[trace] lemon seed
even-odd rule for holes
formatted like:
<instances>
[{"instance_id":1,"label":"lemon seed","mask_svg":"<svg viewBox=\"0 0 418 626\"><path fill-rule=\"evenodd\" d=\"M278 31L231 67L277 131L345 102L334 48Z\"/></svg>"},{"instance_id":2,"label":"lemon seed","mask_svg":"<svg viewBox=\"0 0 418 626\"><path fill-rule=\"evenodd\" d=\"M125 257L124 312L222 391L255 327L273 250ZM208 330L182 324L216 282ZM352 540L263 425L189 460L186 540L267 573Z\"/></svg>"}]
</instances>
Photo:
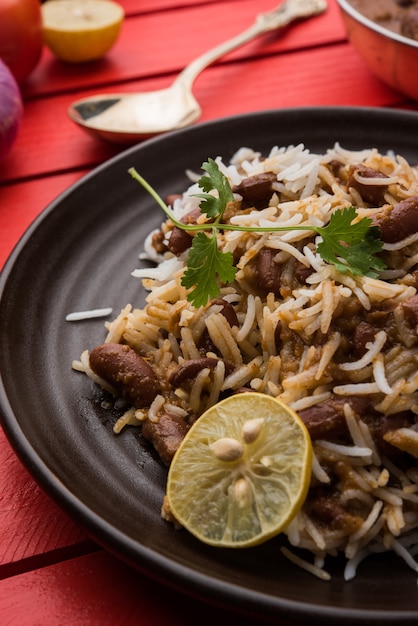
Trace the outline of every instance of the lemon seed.
<instances>
[{"instance_id":1,"label":"lemon seed","mask_svg":"<svg viewBox=\"0 0 418 626\"><path fill-rule=\"evenodd\" d=\"M246 507L249 501L250 493L248 482L245 478L239 478L234 485L234 497L238 503L238 507L242 509Z\"/></svg>"},{"instance_id":2,"label":"lemon seed","mask_svg":"<svg viewBox=\"0 0 418 626\"><path fill-rule=\"evenodd\" d=\"M265 419L262 418L255 418L246 421L243 426L242 431L242 435L244 442L248 444L254 442L257 438L261 430L262 425Z\"/></svg>"},{"instance_id":3,"label":"lemon seed","mask_svg":"<svg viewBox=\"0 0 418 626\"><path fill-rule=\"evenodd\" d=\"M234 438L225 437L219 439L209 446L214 455L220 460L225 461L234 461L238 459L242 456L243 452L243 446L238 440Z\"/></svg>"}]
</instances>

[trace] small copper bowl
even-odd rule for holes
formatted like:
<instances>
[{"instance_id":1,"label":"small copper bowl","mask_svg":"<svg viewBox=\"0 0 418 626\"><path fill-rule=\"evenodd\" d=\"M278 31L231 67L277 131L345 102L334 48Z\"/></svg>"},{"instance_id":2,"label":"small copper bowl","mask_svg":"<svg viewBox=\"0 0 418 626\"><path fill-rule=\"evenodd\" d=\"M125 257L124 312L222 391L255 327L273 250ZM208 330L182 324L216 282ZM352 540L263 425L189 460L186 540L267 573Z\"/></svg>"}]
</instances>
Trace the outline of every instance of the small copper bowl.
<instances>
[{"instance_id":1,"label":"small copper bowl","mask_svg":"<svg viewBox=\"0 0 418 626\"><path fill-rule=\"evenodd\" d=\"M412 99L418 101L418 41L397 34L380 26L360 13L346 0L337 0L345 26L348 38L350 42L360 55L373 73L390 86Z\"/></svg>"}]
</instances>

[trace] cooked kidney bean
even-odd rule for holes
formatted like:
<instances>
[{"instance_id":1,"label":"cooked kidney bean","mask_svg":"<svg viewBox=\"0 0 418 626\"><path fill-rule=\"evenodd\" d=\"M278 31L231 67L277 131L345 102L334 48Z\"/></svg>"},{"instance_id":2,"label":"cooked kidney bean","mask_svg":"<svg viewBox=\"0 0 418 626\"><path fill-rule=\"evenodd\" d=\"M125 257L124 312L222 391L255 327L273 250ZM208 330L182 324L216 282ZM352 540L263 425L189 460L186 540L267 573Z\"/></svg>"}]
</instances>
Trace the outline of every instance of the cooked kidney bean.
<instances>
[{"instance_id":1,"label":"cooked kidney bean","mask_svg":"<svg viewBox=\"0 0 418 626\"><path fill-rule=\"evenodd\" d=\"M142 434L144 438L151 442L163 462L169 465L173 457L189 428L188 422L186 418L176 415L164 412L156 423L150 420L145 420L142 425Z\"/></svg>"},{"instance_id":2,"label":"cooked kidney bean","mask_svg":"<svg viewBox=\"0 0 418 626\"><path fill-rule=\"evenodd\" d=\"M168 239L167 247L173 254L178 255L191 247L193 235L190 232L182 229L176 226L175 225ZM181 218L180 221L185 224L196 224L201 212L200 207L198 207L192 211L191 211Z\"/></svg>"},{"instance_id":3,"label":"cooked kidney bean","mask_svg":"<svg viewBox=\"0 0 418 626\"><path fill-rule=\"evenodd\" d=\"M395 243L418 231L418 196L413 196L396 204L392 209L384 209L373 217L372 224L379 227L382 241L389 243Z\"/></svg>"},{"instance_id":4,"label":"cooked kidney bean","mask_svg":"<svg viewBox=\"0 0 418 626\"><path fill-rule=\"evenodd\" d=\"M415 415L409 411L406 411L386 416L382 415L375 417L371 426L373 437L380 451L388 457L393 459L405 456L405 453L389 443L384 439L384 435L388 432L411 426L415 419Z\"/></svg>"},{"instance_id":5,"label":"cooked kidney bean","mask_svg":"<svg viewBox=\"0 0 418 626\"><path fill-rule=\"evenodd\" d=\"M150 365L128 345L113 343L105 343L94 348L90 354L90 368L98 375L114 387L120 395L124 397L132 403L134 407L141 408L149 406L160 391L160 384L156 374Z\"/></svg>"},{"instance_id":6,"label":"cooked kidney bean","mask_svg":"<svg viewBox=\"0 0 418 626\"><path fill-rule=\"evenodd\" d=\"M302 262L297 261L295 267L295 272L294 272L296 280L301 284L305 284L307 279L314 271L312 267L308 267L301 263Z\"/></svg>"},{"instance_id":7,"label":"cooked kidney bean","mask_svg":"<svg viewBox=\"0 0 418 626\"><path fill-rule=\"evenodd\" d=\"M281 349L283 344L281 336L282 330L282 324L280 320L278 320L274 330L274 341L277 354L278 353L279 353Z\"/></svg>"},{"instance_id":8,"label":"cooked kidney bean","mask_svg":"<svg viewBox=\"0 0 418 626\"><path fill-rule=\"evenodd\" d=\"M172 206L173 205L175 200L183 198L181 194L172 193L174 194L168 194L165 199L166 204L170 206Z\"/></svg>"},{"instance_id":9,"label":"cooked kidney bean","mask_svg":"<svg viewBox=\"0 0 418 626\"><path fill-rule=\"evenodd\" d=\"M344 166L343 162L336 159L333 159L326 164L328 168L337 179L338 177L339 179L341 170Z\"/></svg>"},{"instance_id":10,"label":"cooked kidney bean","mask_svg":"<svg viewBox=\"0 0 418 626\"><path fill-rule=\"evenodd\" d=\"M280 283L282 269L281 265L275 262L274 259L278 252L279 251L269 248L262 248L257 255L255 261L255 273L256 287L261 291L267 293L272 292L277 295L280 295L280 291L281 281Z\"/></svg>"},{"instance_id":11,"label":"cooked kidney bean","mask_svg":"<svg viewBox=\"0 0 418 626\"><path fill-rule=\"evenodd\" d=\"M325 401L309 408L300 411L299 415L307 428L312 439L326 439L341 436L347 432L346 420L344 414L344 406L347 402L356 414L363 415L367 409L369 401L365 398L354 396L349 397L332 397Z\"/></svg>"},{"instance_id":12,"label":"cooked kidney bean","mask_svg":"<svg viewBox=\"0 0 418 626\"><path fill-rule=\"evenodd\" d=\"M233 192L240 194L242 196L244 204L248 206L261 207L265 208L267 205L273 193L272 184L277 181L277 175L272 172L265 172L244 178L238 185L233 186Z\"/></svg>"},{"instance_id":13,"label":"cooked kidney bean","mask_svg":"<svg viewBox=\"0 0 418 626\"><path fill-rule=\"evenodd\" d=\"M404 301L400 306L403 311L405 319L410 326L414 326L418 325L418 293Z\"/></svg>"},{"instance_id":14,"label":"cooked kidney bean","mask_svg":"<svg viewBox=\"0 0 418 626\"><path fill-rule=\"evenodd\" d=\"M187 380L194 379L202 369L208 368L214 371L220 359L209 357L203 357L201 358L191 359L186 361L179 365L175 371L170 376L169 381L173 386L178 387ZM224 360L225 366L225 372L227 376L233 371L234 365Z\"/></svg>"},{"instance_id":15,"label":"cooked kidney bean","mask_svg":"<svg viewBox=\"0 0 418 626\"><path fill-rule=\"evenodd\" d=\"M359 193L364 201L375 206L380 206L384 200L384 194L387 190L388 186L383 184L381 185L366 184L357 180L356 175L357 174L364 178L388 178L385 174L379 171L361 164L351 167L347 186L356 189Z\"/></svg>"},{"instance_id":16,"label":"cooked kidney bean","mask_svg":"<svg viewBox=\"0 0 418 626\"><path fill-rule=\"evenodd\" d=\"M367 322L360 322L355 328L353 336L353 341L355 354L359 357L363 356L367 350L366 345L369 342L373 342L377 333L380 330Z\"/></svg>"},{"instance_id":17,"label":"cooked kidney bean","mask_svg":"<svg viewBox=\"0 0 418 626\"><path fill-rule=\"evenodd\" d=\"M234 308L230 303L220 297L211 301L211 305L215 304L223 306L220 313L224 316L228 323L231 327L240 325ZM214 345L206 328L205 329L199 341L199 350L205 354L208 352L219 353L215 345Z\"/></svg>"},{"instance_id":18,"label":"cooked kidney bean","mask_svg":"<svg viewBox=\"0 0 418 626\"><path fill-rule=\"evenodd\" d=\"M279 251L271 248L262 248L258 253L254 261L254 288L261 292L266 294L271 292L279 296L284 294L284 290L289 289L289 284L282 282L282 272L283 268L281 264L276 262L275 259ZM313 273L313 269L304 265L297 260L294 270L294 277L299 284L305 284L308 277Z\"/></svg>"},{"instance_id":19,"label":"cooked kidney bean","mask_svg":"<svg viewBox=\"0 0 418 626\"><path fill-rule=\"evenodd\" d=\"M177 256L184 252L191 247L192 243L192 236L189 232L181 229L175 225L172 230L169 238L167 244L168 249L175 255Z\"/></svg>"},{"instance_id":20,"label":"cooked kidney bean","mask_svg":"<svg viewBox=\"0 0 418 626\"><path fill-rule=\"evenodd\" d=\"M234 307L230 303L225 300L221 298L217 298L212 301L211 304L220 305L222 306L220 313L224 316L228 323L231 327L235 326L239 326L239 322Z\"/></svg>"}]
</instances>

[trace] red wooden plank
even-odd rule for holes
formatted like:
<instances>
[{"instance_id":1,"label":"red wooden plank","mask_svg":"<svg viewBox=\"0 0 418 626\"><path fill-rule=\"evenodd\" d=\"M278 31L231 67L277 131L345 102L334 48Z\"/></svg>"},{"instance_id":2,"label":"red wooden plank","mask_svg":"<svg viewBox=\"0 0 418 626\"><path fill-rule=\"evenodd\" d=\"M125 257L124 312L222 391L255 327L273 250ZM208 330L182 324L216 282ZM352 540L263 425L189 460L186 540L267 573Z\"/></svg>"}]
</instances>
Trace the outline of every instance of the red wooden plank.
<instances>
[{"instance_id":1,"label":"red wooden plank","mask_svg":"<svg viewBox=\"0 0 418 626\"><path fill-rule=\"evenodd\" d=\"M208 605L150 581L147 577L133 570L107 553L103 551L32 572L0 582L0 623L11 626L57 625L92 626L194 626L212 626L220 620L224 623L236 623L242 626L251 626L259 622L253 618L240 616ZM276 626L287 626L284 615L282 620L275 620Z\"/></svg>"},{"instance_id":2,"label":"red wooden plank","mask_svg":"<svg viewBox=\"0 0 418 626\"><path fill-rule=\"evenodd\" d=\"M219 3L223 2L223 0L139 0L116 0L124 7L126 15L139 14L143 13L160 11L169 9L173 9L177 7L194 6L198 4ZM237 2L241 2L241 0L234 0Z\"/></svg>"},{"instance_id":3,"label":"red wooden plank","mask_svg":"<svg viewBox=\"0 0 418 626\"><path fill-rule=\"evenodd\" d=\"M87 538L86 534L67 517L36 484L19 461L0 428L0 579L28 565L18 563L26 559L33 563L35 557L41 555L44 563L46 553L53 553L74 546L77 551L81 550L80 542L85 543ZM87 549L91 550L91 545L87 542ZM58 558L50 554L49 559Z\"/></svg>"},{"instance_id":4,"label":"red wooden plank","mask_svg":"<svg viewBox=\"0 0 418 626\"><path fill-rule=\"evenodd\" d=\"M239 64L222 68L222 73L214 69L209 80L202 77L197 80L195 93L203 109L202 120L259 110L304 106L399 106L406 98L388 87L371 73L357 54L348 44L332 46L332 51L326 47L249 62L244 66ZM222 98L214 96L222 93Z\"/></svg>"},{"instance_id":5,"label":"red wooden plank","mask_svg":"<svg viewBox=\"0 0 418 626\"><path fill-rule=\"evenodd\" d=\"M107 56L99 61L85 64L68 64L55 59L49 51L45 49L40 63L31 75L23 89L25 98L73 90L75 85L79 88L97 88L112 82L123 84L127 80L145 78L178 71L193 59L220 43L236 35L252 24L257 14L273 8L277 5L271 0L241 0L237 12L237 0L229 0L224 2L188 6L180 10L136 16L125 20L121 36ZM262 55L342 40L345 36L340 15L334 0L330 0L330 8L325 14L297 24L280 35L276 33L267 35L228 55L229 60Z\"/></svg>"},{"instance_id":6,"label":"red wooden plank","mask_svg":"<svg viewBox=\"0 0 418 626\"><path fill-rule=\"evenodd\" d=\"M349 105L386 106L397 106L404 102L403 98L373 76L350 45L342 44L331 48L316 48L295 53L258 59L248 63L210 68L196 80L194 92L203 109L202 120L260 110L293 106ZM14 148L2 165L0 175L3 181L63 171L79 167L90 167L105 160L123 148L109 145L88 135L69 120L66 113L67 108L77 94L68 94L49 99L47 106L39 99L27 103L22 129ZM167 77L153 80L129 83L125 91L145 90L165 87L170 81Z\"/></svg>"},{"instance_id":7,"label":"red wooden plank","mask_svg":"<svg viewBox=\"0 0 418 626\"><path fill-rule=\"evenodd\" d=\"M81 177L84 171L80 171L46 179L41 179L15 185L7 186L0 190L0 222L1 226L0 249L0 268L2 267L15 244L27 228L42 210L63 191ZM0 461L0 475L4 467ZM0 454L4 453L0 448Z\"/></svg>"}]
</instances>

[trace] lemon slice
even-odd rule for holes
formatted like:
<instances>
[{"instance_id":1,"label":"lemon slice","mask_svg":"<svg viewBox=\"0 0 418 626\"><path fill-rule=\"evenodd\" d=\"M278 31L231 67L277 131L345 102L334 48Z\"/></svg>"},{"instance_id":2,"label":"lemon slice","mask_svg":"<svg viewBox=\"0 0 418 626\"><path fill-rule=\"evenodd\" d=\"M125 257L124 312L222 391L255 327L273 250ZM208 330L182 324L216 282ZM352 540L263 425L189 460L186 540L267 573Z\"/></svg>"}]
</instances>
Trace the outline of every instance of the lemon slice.
<instances>
[{"instance_id":1,"label":"lemon slice","mask_svg":"<svg viewBox=\"0 0 418 626\"><path fill-rule=\"evenodd\" d=\"M119 34L124 17L124 9L118 4L110 0L48 0L42 7L43 34L45 43L56 56L62 60L73 63L90 61L100 58L113 46Z\"/></svg>"},{"instance_id":2,"label":"lemon slice","mask_svg":"<svg viewBox=\"0 0 418 626\"><path fill-rule=\"evenodd\" d=\"M179 523L204 543L219 547L238 548L256 545L276 535L285 528L296 514L304 501L309 487L311 472L312 448L310 438L305 426L295 412L275 398L259 393L248 392L231 396L207 410L193 425L182 442L173 459L169 470L167 486L167 499L171 512Z\"/></svg>"}]
</instances>

